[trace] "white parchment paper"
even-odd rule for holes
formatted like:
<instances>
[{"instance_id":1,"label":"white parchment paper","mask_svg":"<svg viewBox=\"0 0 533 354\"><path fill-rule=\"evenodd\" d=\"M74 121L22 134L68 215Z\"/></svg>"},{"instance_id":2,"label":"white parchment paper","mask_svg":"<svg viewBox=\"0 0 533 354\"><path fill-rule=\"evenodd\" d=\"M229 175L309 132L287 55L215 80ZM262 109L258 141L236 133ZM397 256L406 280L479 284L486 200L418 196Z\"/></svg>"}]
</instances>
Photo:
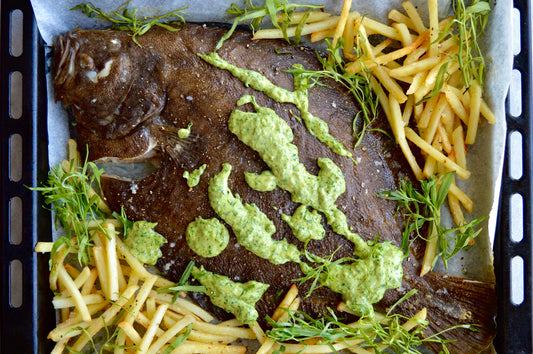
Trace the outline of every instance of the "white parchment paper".
<instances>
[{"instance_id":1,"label":"white parchment paper","mask_svg":"<svg viewBox=\"0 0 533 354\"><path fill-rule=\"evenodd\" d=\"M492 263L492 246L494 237L505 142L505 100L510 82L512 67L512 56L511 18L512 0L492 0L492 10L486 32L481 41L487 61L487 77L485 98L493 110L497 118L496 125L490 125L485 122L481 124L476 144L469 147L467 167L472 171L471 179L460 181L460 185L474 201L474 211L467 218L475 218L489 214L489 219L482 224L483 230L472 249L453 258L448 273L486 280L493 280ZM79 11L69 11L69 9L79 4L81 0L31 0L41 35L47 44L51 45L56 36L76 28L108 28L107 23L87 17ZM183 7L189 7L185 12L185 20L194 22L211 21L219 21L230 22L232 18L225 13L233 2L242 7L243 1L227 0L210 1L206 0L156 0L152 1L134 0L130 2L129 8L138 8L140 14L160 14ZM69 136L66 114L59 104L54 103L49 74L48 86L49 162L53 167L66 157L66 141ZM401 4L402 0L353 0L352 9L370 17L388 23L387 14L393 8L402 10ZM339 12L342 7L342 0L328 0L324 1L310 0L307 4L324 4L327 11ZM118 8L122 1L94 0L91 3L107 12ZM413 0L427 24L427 0ZM442 16L451 14L450 1L440 0L439 10ZM445 271L440 263L436 271Z\"/></svg>"}]
</instances>

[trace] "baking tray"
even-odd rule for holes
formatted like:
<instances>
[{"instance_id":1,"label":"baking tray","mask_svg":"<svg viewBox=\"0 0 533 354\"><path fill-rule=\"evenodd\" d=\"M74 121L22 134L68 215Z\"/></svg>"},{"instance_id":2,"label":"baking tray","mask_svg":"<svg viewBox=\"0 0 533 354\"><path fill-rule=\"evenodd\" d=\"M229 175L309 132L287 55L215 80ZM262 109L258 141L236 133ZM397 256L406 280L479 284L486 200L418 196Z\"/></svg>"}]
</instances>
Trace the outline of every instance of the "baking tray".
<instances>
[{"instance_id":1,"label":"baking tray","mask_svg":"<svg viewBox=\"0 0 533 354\"><path fill-rule=\"evenodd\" d=\"M1 5L0 78L1 120L0 133L1 199L0 242L1 264L0 353L49 353L54 344L45 338L55 323L55 314L50 303L53 294L48 287L48 255L35 254L32 249L38 240L51 241L51 224L50 211L41 207L43 200L39 194L30 190L25 186L36 186L46 179L48 168L46 110L46 88L45 75L47 50L39 34L29 0L2 0ZM495 347L498 353L532 353L532 282L531 277L532 243L532 197L531 160L533 144L532 94L531 25L531 1L515 0L514 5L520 16L521 49L514 59L514 68L520 72L521 97L517 97L521 107L520 114L511 114L511 101L507 99L507 139L519 137L519 145L506 144L502 184L494 250L498 303L498 334L495 340ZM510 156L520 165L520 175L511 172ZM521 278L513 277L511 270L522 264ZM513 293L512 287L517 281L520 294ZM517 200L521 202L518 213L514 212ZM14 34L22 33L20 41ZM515 235L518 228L520 235Z\"/></svg>"}]
</instances>

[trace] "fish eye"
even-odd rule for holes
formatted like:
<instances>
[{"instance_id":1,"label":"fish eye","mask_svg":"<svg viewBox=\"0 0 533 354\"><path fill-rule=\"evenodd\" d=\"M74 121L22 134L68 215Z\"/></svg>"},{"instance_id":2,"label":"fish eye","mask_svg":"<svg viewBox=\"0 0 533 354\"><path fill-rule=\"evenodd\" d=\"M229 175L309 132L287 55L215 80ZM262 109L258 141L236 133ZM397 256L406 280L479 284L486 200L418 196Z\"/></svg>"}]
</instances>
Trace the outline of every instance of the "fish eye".
<instances>
[{"instance_id":1,"label":"fish eye","mask_svg":"<svg viewBox=\"0 0 533 354\"><path fill-rule=\"evenodd\" d=\"M95 68L94 63L94 61L92 57L86 54L80 54L79 57L79 64L82 69L84 69L91 70Z\"/></svg>"}]
</instances>

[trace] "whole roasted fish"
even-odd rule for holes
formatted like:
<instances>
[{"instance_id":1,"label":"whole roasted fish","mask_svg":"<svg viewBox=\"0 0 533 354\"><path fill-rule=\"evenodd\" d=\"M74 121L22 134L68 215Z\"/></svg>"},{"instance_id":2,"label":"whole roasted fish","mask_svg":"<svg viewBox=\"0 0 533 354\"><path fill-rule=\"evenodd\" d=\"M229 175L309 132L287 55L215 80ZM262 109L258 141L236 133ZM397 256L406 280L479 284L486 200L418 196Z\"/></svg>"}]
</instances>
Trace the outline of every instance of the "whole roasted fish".
<instances>
[{"instance_id":1,"label":"whole roasted fish","mask_svg":"<svg viewBox=\"0 0 533 354\"><path fill-rule=\"evenodd\" d=\"M221 171L224 163L230 164L229 189L247 203L254 203L275 225L274 240L286 240L302 249L305 245L295 237L282 215L293 215L299 204L292 201L289 193L279 188L264 192L252 189L245 180L245 172L259 174L269 168L258 153L240 140L228 129L228 120L233 110L254 111L250 104L238 106L237 102L243 95L253 95L258 106L273 109L291 128L299 159L309 173L318 175L317 158L329 158L339 167L346 181L346 191L337 198L335 206L346 215L348 225L365 240L390 241L399 247L405 222L395 203L378 197L378 192L397 189L400 179L415 180L402 155L385 135L377 131L368 131L357 150L353 150L352 122L358 110L347 90L334 82L326 82L327 86L316 85L309 90L309 112L327 122L331 135L346 148L352 156L340 156L310 133L300 119L298 109L292 104L280 103L247 85L227 71L213 66L197 55L212 53L225 28L187 24L175 33L156 28L138 38L139 46L125 32L74 30L55 40L53 66L55 97L71 110L77 122L76 129L78 144L82 148L88 146L89 160L128 161L157 157L157 169L145 178L136 180L110 175L102 175L102 189L112 210L119 211L123 206L130 219L158 222L157 230L169 240L162 248L163 254L157 265L166 276L177 281L190 260L212 272L229 276L234 281L256 280L271 285L256 306L261 316L272 313L280 300L278 294L304 275L296 262L275 264L250 252L239 244L231 230L229 244L218 256L207 258L198 255L186 244L186 227L199 216L205 219L218 217L208 199L209 181ZM495 333L495 299L493 284L431 273L420 278L420 265L417 260L424 245L415 239L409 256L403 262L403 281L401 287L387 291L379 306L390 307L410 289L419 289L416 294L394 309L401 314L412 316L425 306L428 310L429 335L459 324L476 324L476 331L459 329L440 334L442 338L458 340L448 345L451 352L473 353L482 351L490 345ZM295 47L280 41L251 41L249 32L237 31L218 52L221 58L236 66L258 72L276 85L289 91L294 91L293 75L284 71L298 63L311 70L321 69L314 52L304 47ZM326 235L322 240L310 240L307 249L314 254L324 257L335 253L335 259L353 256L353 244L334 230L321 218ZM338 294L322 286L302 301L302 310L316 316L337 305L342 298ZM196 186L190 187L183 175L206 165ZM206 306L214 307L199 294L197 299ZM387 129L383 118L373 127ZM303 294L309 290L309 282L299 286ZM180 137L180 130L188 127L191 133ZM217 315L224 316L223 311L215 308Z\"/></svg>"}]
</instances>

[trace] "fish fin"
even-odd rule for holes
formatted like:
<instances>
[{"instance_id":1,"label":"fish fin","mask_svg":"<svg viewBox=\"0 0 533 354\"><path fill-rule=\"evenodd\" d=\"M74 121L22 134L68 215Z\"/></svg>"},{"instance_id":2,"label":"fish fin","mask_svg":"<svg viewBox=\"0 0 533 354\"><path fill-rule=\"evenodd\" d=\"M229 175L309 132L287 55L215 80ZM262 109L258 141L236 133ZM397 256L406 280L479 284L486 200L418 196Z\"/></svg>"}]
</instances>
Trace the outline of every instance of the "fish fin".
<instances>
[{"instance_id":1,"label":"fish fin","mask_svg":"<svg viewBox=\"0 0 533 354\"><path fill-rule=\"evenodd\" d=\"M203 155L203 146L202 139L200 135L192 131L189 134L187 138L180 138L178 133L179 129L172 126L153 124L153 129L154 133L163 152L169 155L176 165L184 169L189 169L198 165L202 155Z\"/></svg>"},{"instance_id":2,"label":"fish fin","mask_svg":"<svg viewBox=\"0 0 533 354\"><path fill-rule=\"evenodd\" d=\"M494 283L486 282L429 272L422 277L411 277L409 281L411 288L419 289L416 294L399 304L394 312L400 313L406 316L411 317L423 308L427 308L427 320L429 321L426 336L437 334L442 339L452 341L445 345L451 353L480 353L489 348L496 333L496 299L494 287ZM428 343L428 347L437 352L442 351L442 346L437 343ZM472 325L472 329L462 328L448 329L458 325Z\"/></svg>"}]
</instances>

